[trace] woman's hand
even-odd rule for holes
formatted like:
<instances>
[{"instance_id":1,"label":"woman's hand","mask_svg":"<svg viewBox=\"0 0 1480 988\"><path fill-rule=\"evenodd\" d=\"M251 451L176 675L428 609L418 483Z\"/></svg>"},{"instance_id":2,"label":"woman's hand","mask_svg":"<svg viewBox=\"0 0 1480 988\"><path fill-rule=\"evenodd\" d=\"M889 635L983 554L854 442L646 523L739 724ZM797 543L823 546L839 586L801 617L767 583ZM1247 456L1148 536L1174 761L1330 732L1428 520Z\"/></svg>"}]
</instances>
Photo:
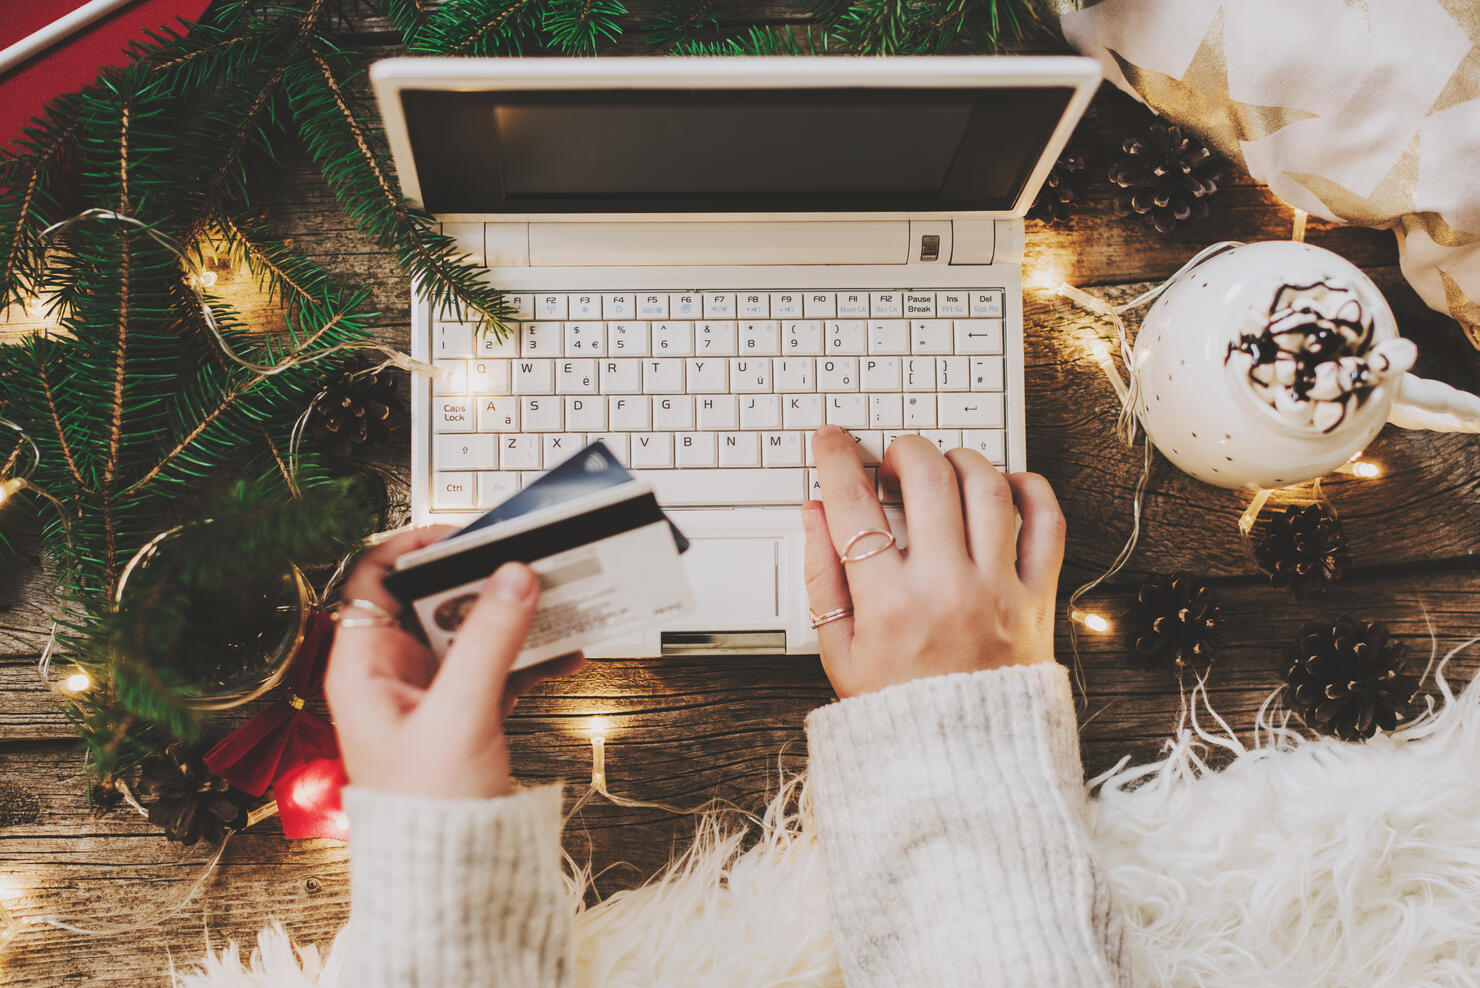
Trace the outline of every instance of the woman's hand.
<instances>
[{"instance_id":1,"label":"woman's hand","mask_svg":"<svg viewBox=\"0 0 1480 988\"><path fill-rule=\"evenodd\" d=\"M526 565L506 563L488 580L441 665L419 638L394 625L338 627L326 679L326 693L335 721L347 775L353 784L383 791L442 798L484 798L507 794L511 790L510 763L501 725L520 695L545 679L575 671L585 661L577 654L511 673L510 668L521 649L538 599L538 580ZM442 538L453 530L440 525L405 533L372 550L360 561L344 587L344 600L366 600L393 614L402 607L384 588L381 580L400 555Z\"/></svg>"},{"instance_id":2,"label":"woman's hand","mask_svg":"<svg viewBox=\"0 0 1480 988\"><path fill-rule=\"evenodd\" d=\"M923 677L1052 660L1056 585L1063 555L1065 523L1048 481L1035 474L1004 475L978 453L958 448L943 456L932 442L917 436L900 436L885 452L884 476L899 483L908 525L908 551L893 548L859 561L843 563L839 558L856 532L890 527L850 435L836 426L826 426L812 437L823 500L803 507L807 541L805 573L810 605L816 615L852 606L854 615L818 628L823 665L838 695L845 698ZM853 547L854 556L884 543L883 536L870 536Z\"/></svg>"}]
</instances>

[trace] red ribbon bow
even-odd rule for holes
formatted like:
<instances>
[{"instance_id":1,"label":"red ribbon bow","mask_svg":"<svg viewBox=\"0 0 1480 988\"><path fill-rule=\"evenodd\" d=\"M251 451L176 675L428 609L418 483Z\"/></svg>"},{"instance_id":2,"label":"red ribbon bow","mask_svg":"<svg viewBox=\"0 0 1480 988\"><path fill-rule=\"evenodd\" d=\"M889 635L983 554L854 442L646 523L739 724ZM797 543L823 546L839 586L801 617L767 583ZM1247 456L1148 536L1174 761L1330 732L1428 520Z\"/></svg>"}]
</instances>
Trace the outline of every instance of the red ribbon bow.
<instances>
[{"instance_id":1,"label":"red ribbon bow","mask_svg":"<svg viewBox=\"0 0 1480 988\"><path fill-rule=\"evenodd\" d=\"M337 742L332 724L308 708L308 702L322 698L324 677L336 626L327 614L315 613L310 616L304 638L291 661L287 692L211 749L203 758L209 768L236 788L258 797L276 784L280 812L291 803L297 812L281 812L286 838L344 836L338 796L344 781ZM317 782L313 810L299 806L294 797L311 765Z\"/></svg>"}]
</instances>

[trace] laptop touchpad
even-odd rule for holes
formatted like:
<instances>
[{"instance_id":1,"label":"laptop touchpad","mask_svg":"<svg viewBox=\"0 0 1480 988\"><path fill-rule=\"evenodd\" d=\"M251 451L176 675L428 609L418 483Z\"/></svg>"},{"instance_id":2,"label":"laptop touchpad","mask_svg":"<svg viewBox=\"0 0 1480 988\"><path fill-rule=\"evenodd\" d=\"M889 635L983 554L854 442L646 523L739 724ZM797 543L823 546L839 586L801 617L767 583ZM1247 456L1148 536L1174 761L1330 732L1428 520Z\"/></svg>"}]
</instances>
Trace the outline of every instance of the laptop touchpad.
<instances>
[{"instance_id":1,"label":"laptop touchpad","mask_svg":"<svg viewBox=\"0 0 1480 988\"><path fill-rule=\"evenodd\" d=\"M737 624L776 619L780 616L779 566L784 554L782 539L749 536L729 538L693 537L690 549L683 555L696 605L695 611L681 622L685 625L721 629Z\"/></svg>"}]
</instances>

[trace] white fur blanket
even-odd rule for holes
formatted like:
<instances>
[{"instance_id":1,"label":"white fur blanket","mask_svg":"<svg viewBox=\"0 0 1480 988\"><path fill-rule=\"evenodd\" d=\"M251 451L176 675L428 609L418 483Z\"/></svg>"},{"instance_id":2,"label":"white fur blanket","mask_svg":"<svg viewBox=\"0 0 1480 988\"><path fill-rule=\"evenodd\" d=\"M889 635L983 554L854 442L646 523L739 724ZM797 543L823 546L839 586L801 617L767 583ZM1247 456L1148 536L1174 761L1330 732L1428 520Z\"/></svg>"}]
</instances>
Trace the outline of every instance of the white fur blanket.
<instances>
[{"instance_id":1,"label":"white fur blanket","mask_svg":"<svg viewBox=\"0 0 1480 988\"><path fill-rule=\"evenodd\" d=\"M1092 829L1138 942L1139 983L1151 985L1286 986L1452 986L1480 984L1480 681L1454 696L1442 678L1435 675L1445 703L1395 733L1361 744L1306 739L1261 711L1257 744L1246 748L1217 717L1216 734L1191 719L1154 765L1117 768L1092 782ZM721 988L841 986L842 982L828 929L820 853L805 824L806 800L796 779L773 801L760 842L741 852L742 838L713 817L701 822L695 844L654 883L586 908L582 903L585 875L574 871L570 883L580 987L660 986ZM269 928L248 960L235 943L175 977L180 988L292 988L336 982L337 952L292 946L281 928ZM1219 747L1233 760L1211 772L1203 759Z\"/></svg>"}]
</instances>

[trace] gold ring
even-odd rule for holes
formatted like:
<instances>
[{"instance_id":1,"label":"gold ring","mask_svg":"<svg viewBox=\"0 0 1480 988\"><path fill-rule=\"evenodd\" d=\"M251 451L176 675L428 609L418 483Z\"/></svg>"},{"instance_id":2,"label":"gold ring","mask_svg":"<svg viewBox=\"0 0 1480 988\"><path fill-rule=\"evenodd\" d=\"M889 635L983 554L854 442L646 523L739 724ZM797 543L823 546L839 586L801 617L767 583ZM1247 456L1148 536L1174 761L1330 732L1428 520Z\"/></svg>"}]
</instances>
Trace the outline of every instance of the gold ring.
<instances>
[{"instance_id":1,"label":"gold ring","mask_svg":"<svg viewBox=\"0 0 1480 988\"><path fill-rule=\"evenodd\" d=\"M850 538L846 544L843 552L839 558L842 563L858 562L875 556L895 546L895 536L888 530L877 528L870 528L859 531ZM860 540L873 535L882 536L887 540L879 546L867 550L857 555L852 555L852 549Z\"/></svg>"},{"instance_id":2,"label":"gold ring","mask_svg":"<svg viewBox=\"0 0 1480 988\"><path fill-rule=\"evenodd\" d=\"M853 608L849 606L826 612L820 615L809 609L810 624L812 629L817 629L824 625L849 617L854 613Z\"/></svg>"},{"instance_id":3,"label":"gold ring","mask_svg":"<svg viewBox=\"0 0 1480 988\"><path fill-rule=\"evenodd\" d=\"M352 616L342 616L335 613L334 618L339 627L346 628L381 627L399 627L399 622L393 618L377 615L356 617Z\"/></svg>"},{"instance_id":4,"label":"gold ring","mask_svg":"<svg viewBox=\"0 0 1480 988\"><path fill-rule=\"evenodd\" d=\"M399 619L397 615L393 614L374 602L363 598L351 598L340 601L336 610L336 618L351 610L363 610L371 613L390 622L397 622Z\"/></svg>"}]
</instances>

